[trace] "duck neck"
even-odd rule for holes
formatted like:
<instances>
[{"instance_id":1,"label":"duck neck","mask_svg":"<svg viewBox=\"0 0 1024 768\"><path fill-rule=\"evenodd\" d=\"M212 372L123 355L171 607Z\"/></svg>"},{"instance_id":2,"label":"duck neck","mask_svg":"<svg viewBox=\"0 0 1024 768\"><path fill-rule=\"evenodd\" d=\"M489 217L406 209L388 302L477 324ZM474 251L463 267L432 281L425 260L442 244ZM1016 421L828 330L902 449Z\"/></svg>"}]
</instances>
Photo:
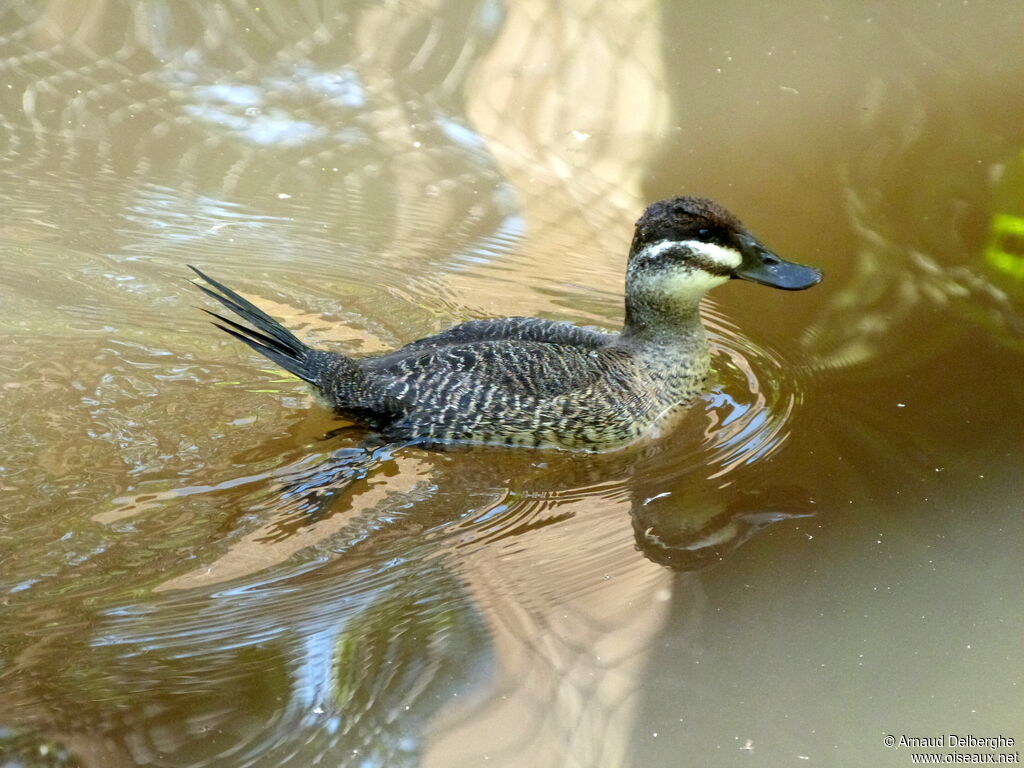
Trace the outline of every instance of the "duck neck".
<instances>
[{"instance_id":1,"label":"duck neck","mask_svg":"<svg viewBox=\"0 0 1024 768\"><path fill-rule=\"evenodd\" d=\"M663 346L668 345L692 349L707 346L707 336L701 321L699 309L700 301L709 289L728 281L728 276L699 266L692 244L667 240L649 244L640 242L635 238L630 253L626 272L624 338Z\"/></svg>"},{"instance_id":2,"label":"duck neck","mask_svg":"<svg viewBox=\"0 0 1024 768\"><path fill-rule=\"evenodd\" d=\"M690 348L707 346L707 334L701 321L699 307L701 295L687 296L674 296L668 299L662 294L627 290L624 324L622 334L624 338L647 344L655 344L659 346L674 346Z\"/></svg>"}]
</instances>

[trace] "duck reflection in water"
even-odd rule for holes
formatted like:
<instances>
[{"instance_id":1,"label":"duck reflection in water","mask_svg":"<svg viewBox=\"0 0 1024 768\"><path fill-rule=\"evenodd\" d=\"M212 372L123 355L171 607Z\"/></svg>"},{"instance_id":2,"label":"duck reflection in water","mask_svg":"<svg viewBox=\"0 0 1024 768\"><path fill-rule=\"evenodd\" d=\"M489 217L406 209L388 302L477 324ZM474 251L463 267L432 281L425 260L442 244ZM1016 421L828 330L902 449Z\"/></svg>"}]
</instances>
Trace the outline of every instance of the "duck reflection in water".
<instances>
[{"instance_id":1,"label":"duck reflection in water","mask_svg":"<svg viewBox=\"0 0 1024 768\"><path fill-rule=\"evenodd\" d=\"M589 457L588 467L577 461L536 463L523 467L523 483L512 483L507 469L496 475L485 461L472 463L478 474L467 482L493 487L503 479L509 486L508 496L522 500L522 504L549 508L549 513L521 522L501 532L500 537L517 536L564 521L576 513L559 513L559 499L592 492L603 499L629 496L629 512L637 549L651 561L678 571L695 571L720 562L752 538L776 522L813 516L814 512L807 491L796 485L771 485L759 490L723 489L692 472L674 473L666 470L668 450L661 446L628 455ZM320 502L337 503L340 487L336 485L325 495L300 484L286 489L281 498L304 494L308 512L276 521L277 534L284 536L324 514ZM464 456L458 468L452 467L461 483L467 483ZM357 461L352 475L365 478L365 464ZM336 479L349 473L345 470L331 473Z\"/></svg>"}]
</instances>

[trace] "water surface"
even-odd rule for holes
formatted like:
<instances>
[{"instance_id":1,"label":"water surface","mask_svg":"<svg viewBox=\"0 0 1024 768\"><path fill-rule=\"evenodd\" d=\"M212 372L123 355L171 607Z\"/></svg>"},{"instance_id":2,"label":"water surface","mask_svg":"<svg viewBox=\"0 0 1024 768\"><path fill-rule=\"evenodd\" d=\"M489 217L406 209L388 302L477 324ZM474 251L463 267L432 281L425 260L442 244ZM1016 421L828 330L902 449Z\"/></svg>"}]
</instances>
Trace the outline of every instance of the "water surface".
<instances>
[{"instance_id":1,"label":"water surface","mask_svg":"<svg viewBox=\"0 0 1024 768\"><path fill-rule=\"evenodd\" d=\"M885 749L883 736L951 733L1022 738L1021 436L1024 432L1024 281L986 256L990 222L1024 192L1009 185L1024 136L1018 5L941 5L920 16L882 3L749 4L711 14L696 4L409 0L391 4L78 2L12 3L0 10L0 309L0 424L0 765L706 766L910 764L909 751ZM681 192L719 198L781 255L825 268L826 282L800 295L730 283L705 304L717 372L707 394L671 431L612 454L380 446L317 408L300 384L213 329L193 306L205 301L186 281L190 262L229 282L311 342L368 355L478 316L535 315L613 327L621 321L622 274L632 223L648 201Z\"/></svg>"}]
</instances>

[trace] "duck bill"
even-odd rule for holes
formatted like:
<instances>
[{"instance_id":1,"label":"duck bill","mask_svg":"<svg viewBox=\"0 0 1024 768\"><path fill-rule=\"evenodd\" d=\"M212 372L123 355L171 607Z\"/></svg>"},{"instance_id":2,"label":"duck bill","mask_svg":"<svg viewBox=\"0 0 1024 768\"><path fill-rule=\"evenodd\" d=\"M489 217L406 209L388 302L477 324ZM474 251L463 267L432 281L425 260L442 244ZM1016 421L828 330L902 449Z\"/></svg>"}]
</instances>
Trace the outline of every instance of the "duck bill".
<instances>
[{"instance_id":1,"label":"duck bill","mask_svg":"<svg viewBox=\"0 0 1024 768\"><path fill-rule=\"evenodd\" d=\"M821 271L815 268L784 260L761 244L753 237L747 235L740 238L743 262L733 270L732 277L785 290L803 290L819 283L823 277Z\"/></svg>"}]
</instances>

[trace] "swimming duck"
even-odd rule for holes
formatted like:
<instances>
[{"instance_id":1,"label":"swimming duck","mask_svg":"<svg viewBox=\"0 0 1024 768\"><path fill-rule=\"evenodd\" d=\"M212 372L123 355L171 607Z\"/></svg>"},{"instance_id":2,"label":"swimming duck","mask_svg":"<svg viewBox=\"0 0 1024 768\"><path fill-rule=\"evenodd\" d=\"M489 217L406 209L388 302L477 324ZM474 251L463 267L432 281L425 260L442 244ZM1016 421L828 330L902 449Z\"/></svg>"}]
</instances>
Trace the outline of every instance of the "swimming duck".
<instances>
[{"instance_id":1,"label":"swimming duck","mask_svg":"<svg viewBox=\"0 0 1024 768\"><path fill-rule=\"evenodd\" d=\"M785 261L761 244L736 217L710 199L679 196L652 204L637 222L627 262L624 327L618 333L536 318L518 317L469 321L380 356L352 358L338 352L311 348L241 295L192 267L205 284L194 284L249 325L244 325L213 312L216 326L311 385L318 398L336 411L380 431L386 438L437 444L465 442L601 451L627 444L650 432L667 414L701 393L711 367L708 339L699 314L699 301L708 290L735 277L786 290L807 289L822 280L818 269Z\"/></svg>"}]
</instances>

